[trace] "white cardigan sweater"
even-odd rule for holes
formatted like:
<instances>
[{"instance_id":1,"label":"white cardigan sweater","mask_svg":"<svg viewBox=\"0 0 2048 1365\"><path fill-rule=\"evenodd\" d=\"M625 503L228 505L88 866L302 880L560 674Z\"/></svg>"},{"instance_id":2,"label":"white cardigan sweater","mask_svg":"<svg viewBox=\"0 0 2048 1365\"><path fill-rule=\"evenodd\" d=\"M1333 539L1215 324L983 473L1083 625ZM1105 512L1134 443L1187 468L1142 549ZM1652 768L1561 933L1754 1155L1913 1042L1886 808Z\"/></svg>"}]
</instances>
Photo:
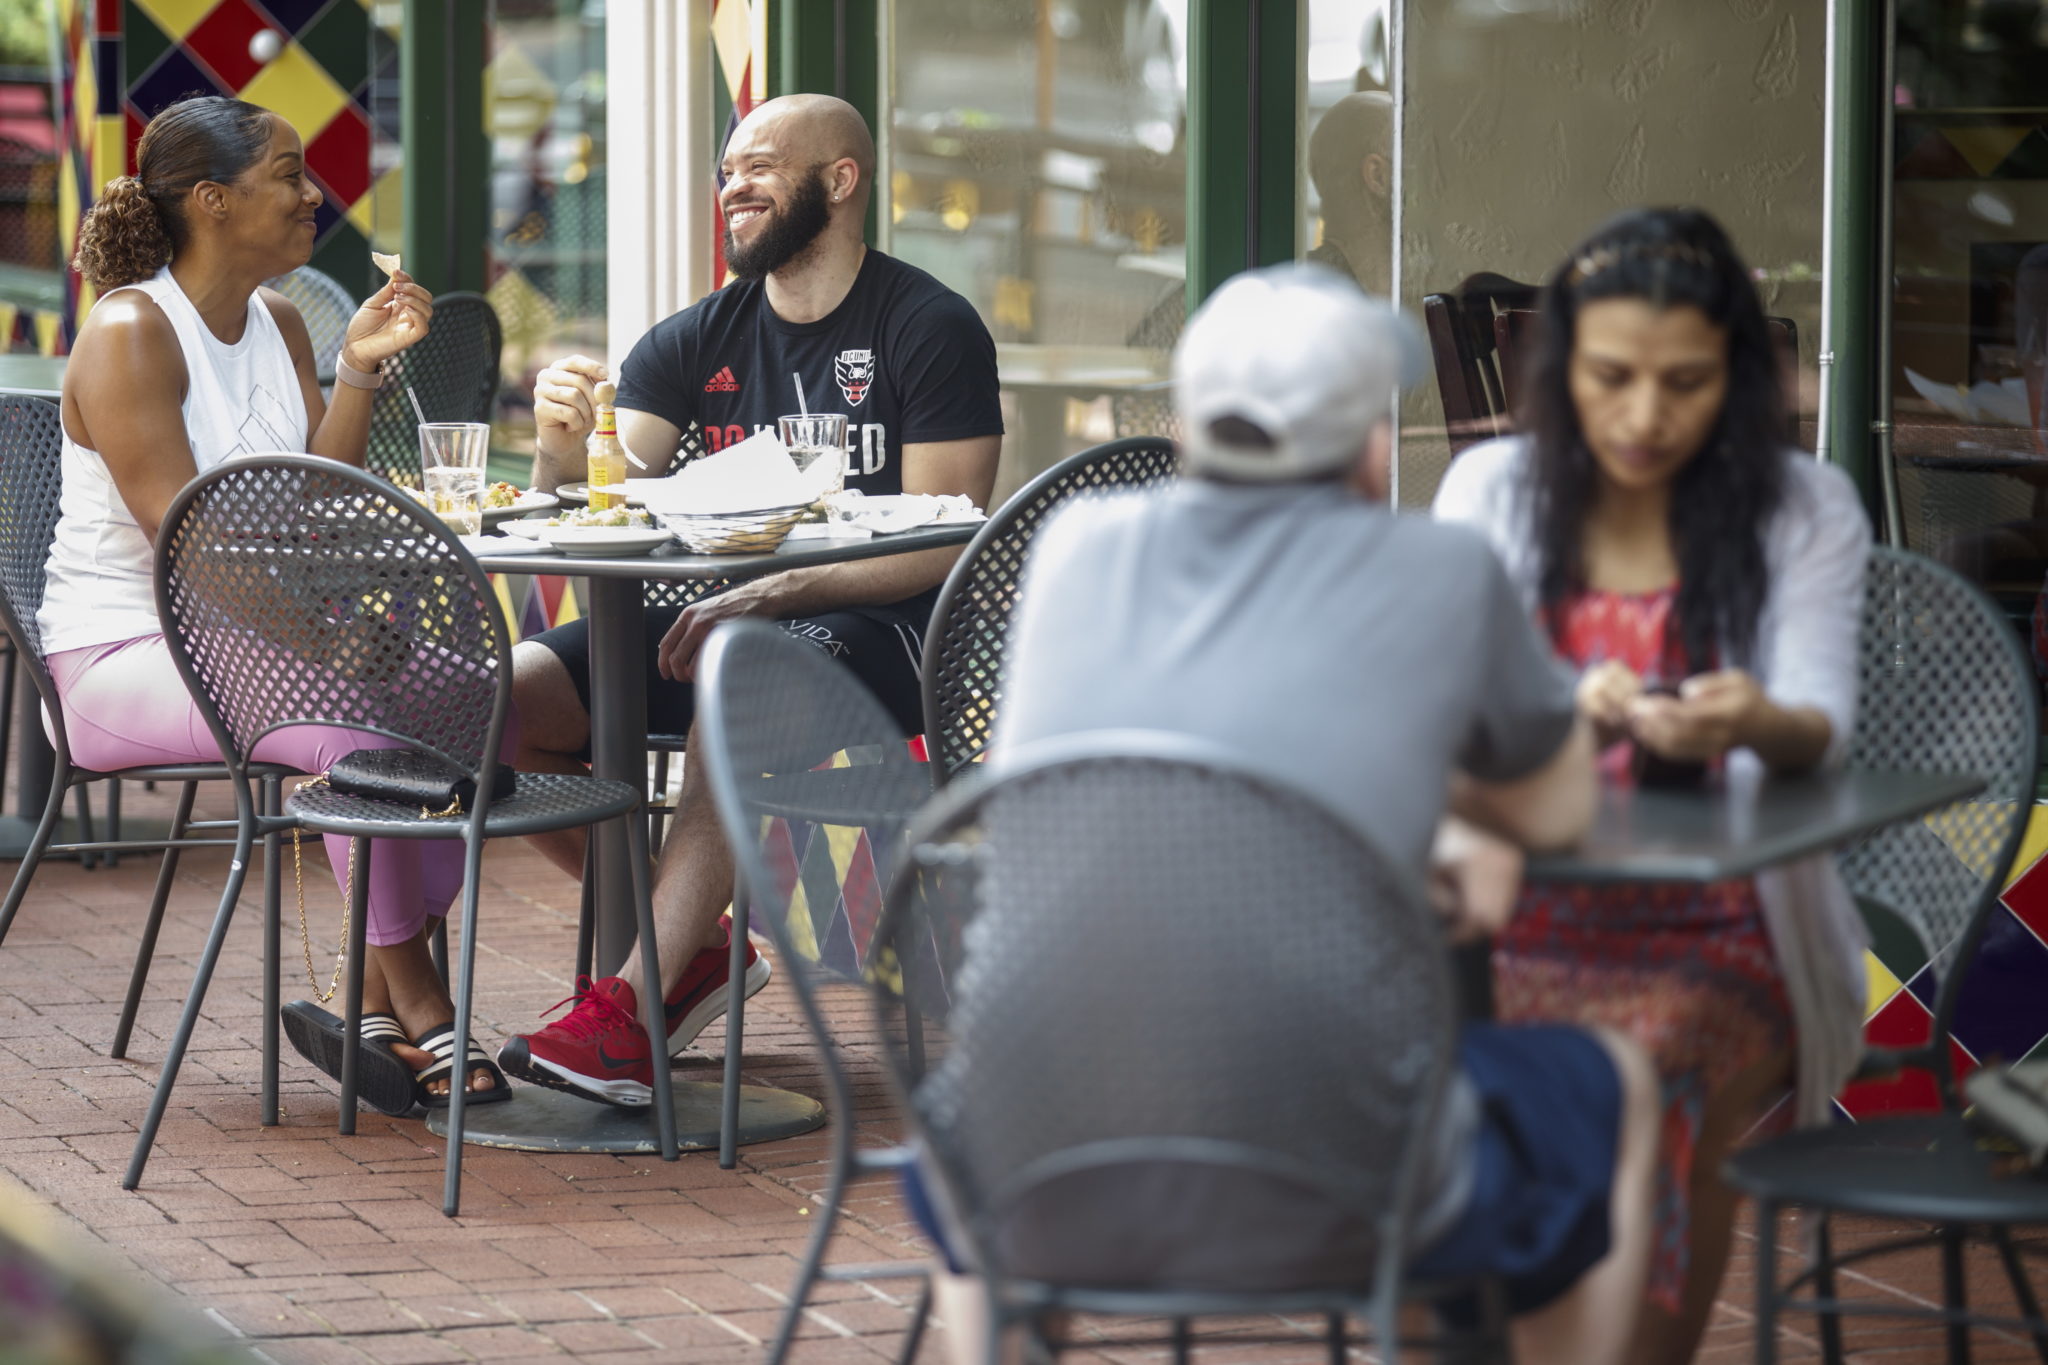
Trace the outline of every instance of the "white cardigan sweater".
<instances>
[{"instance_id":1,"label":"white cardigan sweater","mask_svg":"<svg viewBox=\"0 0 2048 1365\"><path fill-rule=\"evenodd\" d=\"M1846 751L1855 718L1859 621L1871 533L1855 488L1843 472L1796 451L1787 451L1784 502L1763 537L1770 584L1749 663L1769 698L1780 705L1816 707L1828 717L1833 733L1824 763L1837 765ZM1797 1034L1797 1119L1808 1126L1828 1120L1830 1099L1852 1072L1861 1053L1867 931L1830 857L1820 854L1761 873L1756 879L1765 921L1793 1011ZM1530 457L1526 440L1511 436L1475 447L1455 458L1433 504L1437 518L1471 524L1487 535L1533 613L1538 605L1539 569L1528 488ZM1745 749L1729 756L1730 780L1757 781L1762 764Z\"/></svg>"}]
</instances>

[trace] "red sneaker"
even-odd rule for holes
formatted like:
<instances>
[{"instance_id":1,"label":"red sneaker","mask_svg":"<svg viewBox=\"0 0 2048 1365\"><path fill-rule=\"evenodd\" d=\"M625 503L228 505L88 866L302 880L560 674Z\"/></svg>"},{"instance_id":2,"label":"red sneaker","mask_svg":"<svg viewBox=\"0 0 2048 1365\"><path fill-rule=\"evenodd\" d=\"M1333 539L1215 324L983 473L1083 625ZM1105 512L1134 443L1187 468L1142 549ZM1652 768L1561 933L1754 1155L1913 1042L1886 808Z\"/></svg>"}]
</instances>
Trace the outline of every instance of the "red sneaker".
<instances>
[{"instance_id":1,"label":"red sneaker","mask_svg":"<svg viewBox=\"0 0 2048 1365\"><path fill-rule=\"evenodd\" d=\"M652 1048L638 1015L637 999L631 985L619 976L595 980L579 976L576 993L547 1012L572 1004L571 1012L532 1034L514 1036L501 1049L497 1059L503 1071L527 1081L572 1093L589 1100L627 1108L649 1107L652 1095Z\"/></svg>"},{"instance_id":2,"label":"red sneaker","mask_svg":"<svg viewBox=\"0 0 2048 1365\"><path fill-rule=\"evenodd\" d=\"M729 916L720 920L726 934L718 946L701 951L689 962L675 987L665 997L664 1004L668 1035L668 1053L672 1056L684 1050L710 1023L726 1012L730 999L729 965L731 921ZM744 995L749 998L767 985L772 973L771 962L747 942Z\"/></svg>"}]
</instances>

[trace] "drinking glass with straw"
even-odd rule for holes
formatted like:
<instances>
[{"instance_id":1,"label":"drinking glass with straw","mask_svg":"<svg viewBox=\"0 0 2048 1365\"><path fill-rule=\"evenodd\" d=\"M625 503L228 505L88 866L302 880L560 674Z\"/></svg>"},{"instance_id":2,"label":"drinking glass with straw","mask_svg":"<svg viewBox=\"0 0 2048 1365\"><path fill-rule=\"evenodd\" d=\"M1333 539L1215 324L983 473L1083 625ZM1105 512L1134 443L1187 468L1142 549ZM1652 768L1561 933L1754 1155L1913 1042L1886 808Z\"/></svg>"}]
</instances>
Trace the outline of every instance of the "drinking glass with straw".
<instances>
[{"instance_id":1,"label":"drinking glass with straw","mask_svg":"<svg viewBox=\"0 0 2048 1365\"><path fill-rule=\"evenodd\" d=\"M780 436L799 472L807 472L820 457L828 457L833 463L833 474L828 484L819 490L820 496L843 489L846 470L846 447L850 421L845 414L835 413L810 414L800 375L793 375L800 412L796 415L779 417L778 422Z\"/></svg>"}]
</instances>

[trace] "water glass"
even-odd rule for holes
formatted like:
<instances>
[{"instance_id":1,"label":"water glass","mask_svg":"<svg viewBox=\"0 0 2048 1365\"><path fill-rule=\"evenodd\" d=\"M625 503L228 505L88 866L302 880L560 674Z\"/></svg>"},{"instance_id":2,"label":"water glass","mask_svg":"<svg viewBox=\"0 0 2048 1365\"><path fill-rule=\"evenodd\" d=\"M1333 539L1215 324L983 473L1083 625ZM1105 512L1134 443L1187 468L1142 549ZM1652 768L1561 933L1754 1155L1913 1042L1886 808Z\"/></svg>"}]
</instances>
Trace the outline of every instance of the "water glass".
<instances>
[{"instance_id":1,"label":"water glass","mask_svg":"<svg viewBox=\"0 0 2048 1365\"><path fill-rule=\"evenodd\" d=\"M486 422L440 422L419 425L423 484L430 508L460 534L475 534L481 531L483 495L490 429Z\"/></svg>"},{"instance_id":2,"label":"water glass","mask_svg":"<svg viewBox=\"0 0 2048 1365\"><path fill-rule=\"evenodd\" d=\"M778 420L780 437L799 471L807 471L820 457L832 459L835 467L834 479L822 491L828 493L843 490L847 467L848 416L841 413L817 413L782 416Z\"/></svg>"}]
</instances>

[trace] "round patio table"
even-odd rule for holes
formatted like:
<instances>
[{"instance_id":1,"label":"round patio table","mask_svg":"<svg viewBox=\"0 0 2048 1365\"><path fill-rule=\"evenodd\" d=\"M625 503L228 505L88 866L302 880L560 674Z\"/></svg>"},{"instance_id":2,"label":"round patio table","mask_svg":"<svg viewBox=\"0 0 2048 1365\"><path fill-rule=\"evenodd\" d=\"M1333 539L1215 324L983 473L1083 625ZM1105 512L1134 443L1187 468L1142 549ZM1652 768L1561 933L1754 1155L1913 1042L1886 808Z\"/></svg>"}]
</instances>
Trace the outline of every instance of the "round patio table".
<instances>
[{"instance_id":1,"label":"round patio table","mask_svg":"<svg viewBox=\"0 0 2048 1365\"><path fill-rule=\"evenodd\" d=\"M505 550L476 555L486 572L572 576L584 580L583 605L589 632L592 773L646 787L646 650L642 623L645 584L651 581L739 580L791 569L963 545L981 528L979 520L861 538L805 538L788 540L770 554L699 555L672 543L649 553L618 557L578 558L534 549L531 541L503 536ZM510 1103L470 1108L465 1117L465 1141L486 1146L549 1151L655 1152L653 1125L644 1112L619 1109L543 1088L525 1086ZM625 960L635 932L625 833L616 821L592 830L597 841L592 891L595 972L614 974ZM815 1099L770 1087L738 1086L737 1144L776 1140L814 1130L826 1121L822 1105ZM684 1149L720 1147L722 1084L676 1079L673 1083L677 1138ZM736 1084L737 1068L729 1017L727 1076ZM445 1133L438 1110L427 1119L430 1131Z\"/></svg>"}]
</instances>

